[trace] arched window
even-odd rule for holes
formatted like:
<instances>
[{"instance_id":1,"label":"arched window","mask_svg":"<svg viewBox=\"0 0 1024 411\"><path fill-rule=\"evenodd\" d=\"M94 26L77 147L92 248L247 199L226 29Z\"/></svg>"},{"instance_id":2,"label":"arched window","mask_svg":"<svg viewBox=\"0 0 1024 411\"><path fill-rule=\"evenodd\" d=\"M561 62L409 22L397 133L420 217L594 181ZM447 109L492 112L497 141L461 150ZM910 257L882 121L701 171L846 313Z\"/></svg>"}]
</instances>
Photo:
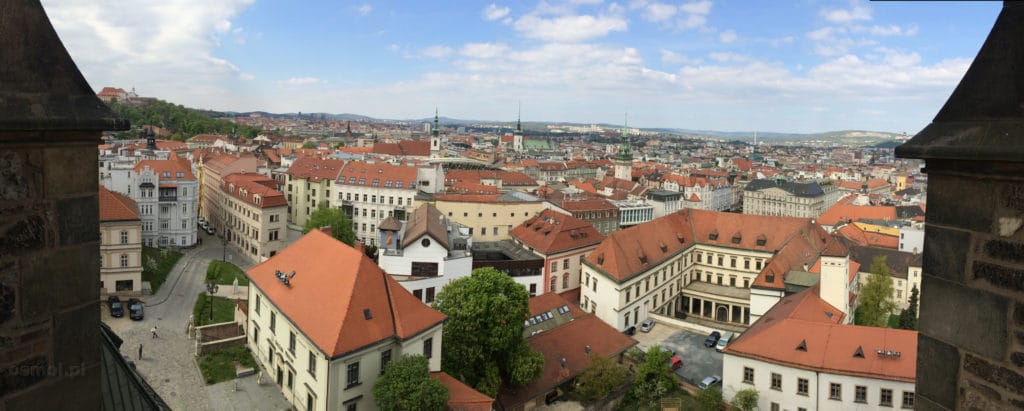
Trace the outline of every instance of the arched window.
<instances>
[{"instance_id":1,"label":"arched window","mask_svg":"<svg viewBox=\"0 0 1024 411\"><path fill-rule=\"evenodd\" d=\"M557 280L557 276L553 276L551 279L550 284L550 292L555 292L556 290Z\"/></svg>"},{"instance_id":2,"label":"arched window","mask_svg":"<svg viewBox=\"0 0 1024 411\"><path fill-rule=\"evenodd\" d=\"M562 285L563 289L565 289L569 288L569 277L568 275L564 275L562 281Z\"/></svg>"}]
</instances>

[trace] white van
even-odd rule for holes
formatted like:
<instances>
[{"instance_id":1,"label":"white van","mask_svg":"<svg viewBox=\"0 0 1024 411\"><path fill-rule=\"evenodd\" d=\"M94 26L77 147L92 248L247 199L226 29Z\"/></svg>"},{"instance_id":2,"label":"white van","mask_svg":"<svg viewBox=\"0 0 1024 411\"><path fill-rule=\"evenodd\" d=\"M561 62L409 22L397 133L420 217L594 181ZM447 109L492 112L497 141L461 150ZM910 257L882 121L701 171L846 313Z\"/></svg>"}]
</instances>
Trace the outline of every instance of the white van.
<instances>
[{"instance_id":1,"label":"white van","mask_svg":"<svg viewBox=\"0 0 1024 411\"><path fill-rule=\"evenodd\" d=\"M725 332L722 336L718 341L716 346L716 350L720 352L725 349L727 345L734 336L734 333L730 332Z\"/></svg>"}]
</instances>

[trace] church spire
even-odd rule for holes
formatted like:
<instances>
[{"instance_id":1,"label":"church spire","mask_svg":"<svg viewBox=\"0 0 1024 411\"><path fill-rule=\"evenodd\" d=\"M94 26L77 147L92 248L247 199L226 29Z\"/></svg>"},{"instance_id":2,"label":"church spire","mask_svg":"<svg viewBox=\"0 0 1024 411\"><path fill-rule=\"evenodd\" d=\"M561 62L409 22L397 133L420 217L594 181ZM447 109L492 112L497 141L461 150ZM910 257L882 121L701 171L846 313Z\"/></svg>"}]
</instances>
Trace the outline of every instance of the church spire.
<instances>
[{"instance_id":1,"label":"church spire","mask_svg":"<svg viewBox=\"0 0 1024 411\"><path fill-rule=\"evenodd\" d=\"M516 135L522 135L521 116L521 102L518 109L517 118L517 124L515 132Z\"/></svg>"},{"instance_id":2,"label":"church spire","mask_svg":"<svg viewBox=\"0 0 1024 411\"><path fill-rule=\"evenodd\" d=\"M628 113L626 113L624 122L624 126L622 130L621 135L622 140L619 148L616 154L616 158L623 161L632 161L631 146L629 138L627 131L628 129Z\"/></svg>"},{"instance_id":3,"label":"church spire","mask_svg":"<svg viewBox=\"0 0 1024 411\"><path fill-rule=\"evenodd\" d=\"M436 137L437 136L439 135L439 123L438 110L435 106L435 115L433 127L431 131L432 135Z\"/></svg>"}]
</instances>

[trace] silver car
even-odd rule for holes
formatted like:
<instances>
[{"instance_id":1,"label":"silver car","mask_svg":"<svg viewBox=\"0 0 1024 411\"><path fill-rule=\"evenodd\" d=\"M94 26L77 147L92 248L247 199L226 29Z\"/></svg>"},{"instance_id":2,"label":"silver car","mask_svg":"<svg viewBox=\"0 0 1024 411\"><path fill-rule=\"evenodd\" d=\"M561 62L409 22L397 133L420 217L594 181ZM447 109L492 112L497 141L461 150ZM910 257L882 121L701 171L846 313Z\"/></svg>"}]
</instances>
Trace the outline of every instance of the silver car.
<instances>
[{"instance_id":1,"label":"silver car","mask_svg":"<svg viewBox=\"0 0 1024 411\"><path fill-rule=\"evenodd\" d=\"M702 390L706 389L720 382L722 377L716 376L709 376L702 380L698 387Z\"/></svg>"},{"instance_id":2,"label":"silver car","mask_svg":"<svg viewBox=\"0 0 1024 411\"><path fill-rule=\"evenodd\" d=\"M640 328L641 332L648 332L654 327L655 323L656 322L652 319L646 319L642 324Z\"/></svg>"}]
</instances>

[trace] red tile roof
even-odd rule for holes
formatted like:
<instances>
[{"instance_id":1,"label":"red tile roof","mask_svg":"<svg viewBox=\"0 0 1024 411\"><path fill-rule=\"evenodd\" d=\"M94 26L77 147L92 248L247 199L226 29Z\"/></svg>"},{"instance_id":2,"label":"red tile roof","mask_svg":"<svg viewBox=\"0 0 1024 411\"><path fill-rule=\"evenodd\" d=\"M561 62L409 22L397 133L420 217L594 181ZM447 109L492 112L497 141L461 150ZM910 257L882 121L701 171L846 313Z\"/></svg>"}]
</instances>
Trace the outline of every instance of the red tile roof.
<instances>
[{"instance_id":1,"label":"red tile roof","mask_svg":"<svg viewBox=\"0 0 1024 411\"><path fill-rule=\"evenodd\" d=\"M375 143L371 151L376 154L382 154L398 156L430 156L430 141L402 140L397 143Z\"/></svg>"},{"instance_id":2,"label":"red tile roof","mask_svg":"<svg viewBox=\"0 0 1024 411\"><path fill-rule=\"evenodd\" d=\"M837 203L824 212L818 219L819 224L832 226L849 221L856 221L860 219L889 220L891 221L896 219L896 208L892 206L865 206Z\"/></svg>"},{"instance_id":3,"label":"red tile roof","mask_svg":"<svg viewBox=\"0 0 1024 411\"><path fill-rule=\"evenodd\" d=\"M325 179L332 180L336 180L346 161L334 159L322 159L318 157L310 156L303 156L296 159L286 173L293 179L308 180L312 182L319 182Z\"/></svg>"},{"instance_id":4,"label":"red tile roof","mask_svg":"<svg viewBox=\"0 0 1024 411\"><path fill-rule=\"evenodd\" d=\"M218 140L224 140L225 142L230 141L226 135L216 134L198 134L186 140L189 142L198 143L204 143L211 144Z\"/></svg>"},{"instance_id":5,"label":"red tile roof","mask_svg":"<svg viewBox=\"0 0 1024 411\"><path fill-rule=\"evenodd\" d=\"M100 185L99 188L99 216L101 222L122 221L133 221L140 220L138 213L136 202L123 194L111 191Z\"/></svg>"},{"instance_id":6,"label":"red tile roof","mask_svg":"<svg viewBox=\"0 0 1024 411\"><path fill-rule=\"evenodd\" d=\"M191 164L188 160L176 157L171 155L171 158L164 160L144 160L137 163L134 167L136 174L146 168L152 169L157 175L162 183L169 183L172 181L193 181L197 178L192 174ZM178 177L178 173L182 173L182 177Z\"/></svg>"},{"instance_id":7,"label":"red tile roof","mask_svg":"<svg viewBox=\"0 0 1024 411\"><path fill-rule=\"evenodd\" d=\"M288 206L285 196L281 191L277 190L278 184L276 180L257 173L234 173L223 177L221 190L243 201L261 208L267 208ZM259 202L255 201L258 195Z\"/></svg>"},{"instance_id":8,"label":"red tile roof","mask_svg":"<svg viewBox=\"0 0 1024 411\"><path fill-rule=\"evenodd\" d=\"M318 230L312 230L270 259L251 268L247 272L252 284L265 294L269 303L273 305L321 350L331 358L336 358L390 338L404 340L443 322L446 317L441 313L425 305L391 277L386 274L363 253ZM276 270L296 273L287 287L275 275Z\"/></svg>"},{"instance_id":9,"label":"red tile roof","mask_svg":"<svg viewBox=\"0 0 1024 411\"><path fill-rule=\"evenodd\" d=\"M445 411L491 411L495 400L483 394L466 385L443 371L439 372L431 372L430 377L439 381L448 389L449 397L448 403L446 404Z\"/></svg>"},{"instance_id":10,"label":"red tile roof","mask_svg":"<svg viewBox=\"0 0 1024 411\"><path fill-rule=\"evenodd\" d=\"M511 233L512 237L522 242L526 245L546 255L587 247L593 247L600 243L604 238L590 223L550 209L545 209L541 213L530 218L514 228Z\"/></svg>"},{"instance_id":11,"label":"red tile roof","mask_svg":"<svg viewBox=\"0 0 1024 411\"><path fill-rule=\"evenodd\" d=\"M378 161L372 164L364 161L350 161L342 167L336 178L338 184L370 187L414 189L417 176L417 168L408 166L397 166Z\"/></svg>"},{"instance_id":12,"label":"red tile roof","mask_svg":"<svg viewBox=\"0 0 1024 411\"><path fill-rule=\"evenodd\" d=\"M500 179L503 186L536 186L538 182L525 174L520 172L499 170L448 170L445 177L446 181L446 185L455 182L465 182L479 184L482 179Z\"/></svg>"},{"instance_id":13,"label":"red tile roof","mask_svg":"<svg viewBox=\"0 0 1024 411\"><path fill-rule=\"evenodd\" d=\"M917 331L841 324L842 313L817 296L818 285L806 290L782 299L725 349L726 355L734 355L806 370L836 374L914 383L916 377ZM900 357L882 357L875 352L880 349L901 352ZM854 355L859 350L863 353L862 359Z\"/></svg>"}]
</instances>

